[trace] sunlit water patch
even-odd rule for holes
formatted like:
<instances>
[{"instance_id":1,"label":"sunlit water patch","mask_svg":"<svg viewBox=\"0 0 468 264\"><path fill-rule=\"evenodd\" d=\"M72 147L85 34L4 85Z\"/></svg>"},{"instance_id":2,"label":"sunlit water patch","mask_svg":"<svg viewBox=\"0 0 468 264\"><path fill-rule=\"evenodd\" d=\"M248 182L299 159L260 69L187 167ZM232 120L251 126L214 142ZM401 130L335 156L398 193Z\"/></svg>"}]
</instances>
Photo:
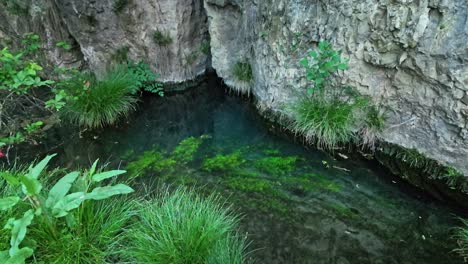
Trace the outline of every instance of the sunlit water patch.
<instances>
[{"instance_id":1,"label":"sunlit water patch","mask_svg":"<svg viewBox=\"0 0 468 264\"><path fill-rule=\"evenodd\" d=\"M47 140L33 151L61 153L59 164L71 167L88 165L97 158L107 161L112 167L119 166L128 170L128 177L134 177L136 182L149 184L165 182L175 185L197 186L202 193L218 192L225 196L228 202L243 216L241 233L246 233L251 241L252 257L259 263L319 263L426 264L461 263L460 259L450 251L457 246L451 238L451 228L458 224L451 210L417 193L411 188L387 175L382 168L360 160L337 161L320 151L305 148L270 132L251 104L237 97L225 95L222 86L214 79L197 88L182 94L161 98L146 98L137 113L120 126L100 132L89 132L77 133L75 128L64 127L51 132Z\"/></svg>"}]
</instances>

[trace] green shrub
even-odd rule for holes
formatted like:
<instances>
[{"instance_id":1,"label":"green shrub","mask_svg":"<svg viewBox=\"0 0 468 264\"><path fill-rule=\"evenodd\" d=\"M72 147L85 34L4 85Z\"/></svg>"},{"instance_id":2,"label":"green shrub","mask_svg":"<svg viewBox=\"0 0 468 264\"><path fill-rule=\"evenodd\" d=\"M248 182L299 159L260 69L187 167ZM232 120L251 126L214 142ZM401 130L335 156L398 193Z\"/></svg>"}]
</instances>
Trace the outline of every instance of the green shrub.
<instances>
[{"instance_id":1,"label":"green shrub","mask_svg":"<svg viewBox=\"0 0 468 264\"><path fill-rule=\"evenodd\" d=\"M334 73L340 70L344 70L348 69L348 60L341 59L341 51L334 50L331 44L325 41L321 41L318 46L318 50L309 51L308 57L301 59L300 63L306 70L306 77L308 80L313 82L313 86L308 88L308 94L322 94L325 92L332 92L329 86L331 85L331 78Z\"/></svg>"},{"instance_id":2,"label":"green shrub","mask_svg":"<svg viewBox=\"0 0 468 264\"><path fill-rule=\"evenodd\" d=\"M64 112L66 118L75 123L81 126L89 128L100 128L109 125L115 124L120 118L128 115L135 107L137 100L132 94L135 86L135 78L126 67L118 66L111 71L101 80L90 74L83 74L68 81L65 90L74 97L66 104Z\"/></svg>"},{"instance_id":3,"label":"green shrub","mask_svg":"<svg viewBox=\"0 0 468 264\"><path fill-rule=\"evenodd\" d=\"M108 185L103 185L102 181L115 177L126 172L118 170L102 172L96 172L97 160L93 165L90 170L85 173L77 171L69 173L62 177L49 188L49 184L53 177L43 171L54 155L47 157L35 165L31 165L27 170L13 173L4 171L1 176L7 183L11 191L2 193L0 201L0 209L3 217L8 215L9 219L6 223L4 229L10 230L10 241L9 250L0 252L0 263L22 263L36 251L34 258L41 263L107 263L108 257L119 251L113 250L117 240L119 232L131 215L127 202L104 204L103 200L107 199L116 195L132 193L133 189L124 184Z\"/></svg>"},{"instance_id":4,"label":"green shrub","mask_svg":"<svg viewBox=\"0 0 468 264\"><path fill-rule=\"evenodd\" d=\"M464 219L460 219L462 222L463 226L455 229L456 232L455 237L456 241L457 239L458 248L453 251L457 253L466 261L464 262L468 261L468 220Z\"/></svg>"},{"instance_id":5,"label":"green shrub","mask_svg":"<svg viewBox=\"0 0 468 264\"><path fill-rule=\"evenodd\" d=\"M126 233L130 242L129 247L125 250L128 255L138 263L170 264L240 263L244 263L245 257L245 240L236 236L236 231L238 220L229 209L224 208L218 197L212 196L204 199L192 191L178 188L173 194L165 193L160 200L144 202L141 206L142 210L139 221Z\"/></svg>"},{"instance_id":6,"label":"green shrub","mask_svg":"<svg viewBox=\"0 0 468 264\"><path fill-rule=\"evenodd\" d=\"M172 39L168 33L164 33L158 30L156 30L153 34L153 39L156 44L162 46L167 46L171 44L172 44Z\"/></svg>"},{"instance_id":7,"label":"green shrub","mask_svg":"<svg viewBox=\"0 0 468 264\"><path fill-rule=\"evenodd\" d=\"M317 145L326 149L332 150L340 143L349 142L353 136L353 130L356 120L353 113L355 109L354 105L336 100L330 102L319 99L303 99L293 106L294 120L291 125L291 128L294 132L305 136L306 140L310 142L317 141Z\"/></svg>"}]
</instances>

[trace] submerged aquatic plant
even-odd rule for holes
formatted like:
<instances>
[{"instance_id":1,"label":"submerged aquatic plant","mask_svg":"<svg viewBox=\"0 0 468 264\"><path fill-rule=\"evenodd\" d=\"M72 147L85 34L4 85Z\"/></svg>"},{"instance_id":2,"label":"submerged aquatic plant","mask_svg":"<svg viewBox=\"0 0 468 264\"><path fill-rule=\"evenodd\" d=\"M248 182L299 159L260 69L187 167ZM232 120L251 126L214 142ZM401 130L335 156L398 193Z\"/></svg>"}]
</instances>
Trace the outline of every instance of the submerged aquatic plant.
<instances>
[{"instance_id":1,"label":"submerged aquatic plant","mask_svg":"<svg viewBox=\"0 0 468 264\"><path fill-rule=\"evenodd\" d=\"M138 221L127 233L130 244L125 251L128 256L139 263L171 264L183 264L187 263L196 264L214 263L218 264L227 263L241 264L245 262L245 238L239 237L236 233L238 219L229 208L224 208L224 205L217 196L210 196L206 198L202 198L193 191L185 189L177 189L174 193L165 192L159 200L141 203L142 212Z\"/></svg>"},{"instance_id":2,"label":"submerged aquatic plant","mask_svg":"<svg viewBox=\"0 0 468 264\"><path fill-rule=\"evenodd\" d=\"M183 140L176 147L173 151L171 155L171 157L178 161L183 163L187 163L193 161L198 150L205 139L209 138L209 136L204 135L200 137L190 137Z\"/></svg>"},{"instance_id":3,"label":"submerged aquatic plant","mask_svg":"<svg viewBox=\"0 0 468 264\"><path fill-rule=\"evenodd\" d=\"M238 169L246 161L242 157L241 153L242 152L238 151L233 153L225 155L219 154L211 158L206 159L203 163L202 169L208 172L220 172L227 173L232 172Z\"/></svg>"},{"instance_id":4,"label":"submerged aquatic plant","mask_svg":"<svg viewBox=\"0 0 468 264\"><path fill-rule=\"evenodd\" d=\"M260 159L255 161L254 166L258 169L272 176L276 176L281 175L292 172L296 169L296 165L300 158L296 156L290 156L286 157L268 157Z\"/></svg>"}]
</instances>

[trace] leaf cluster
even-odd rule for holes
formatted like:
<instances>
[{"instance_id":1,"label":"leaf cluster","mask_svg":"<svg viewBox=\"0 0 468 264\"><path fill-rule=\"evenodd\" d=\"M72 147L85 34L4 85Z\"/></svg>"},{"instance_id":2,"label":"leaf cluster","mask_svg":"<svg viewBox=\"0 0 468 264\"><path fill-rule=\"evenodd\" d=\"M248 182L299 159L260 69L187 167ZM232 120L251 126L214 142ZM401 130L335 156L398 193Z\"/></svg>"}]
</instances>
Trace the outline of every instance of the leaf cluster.
<instances>
[{"instance_id":1,"label":"leaf cluster","mask_svg":"<svg viewBox=\"0 0 468 264\"><path fill-rule=\"evenodd\" d=\"M28 231L28 226L32 224L33 220L37 221L49 228L50 236L58 237L60 233L58 226L63 223L70 229L78 228L77 222L72 212L76 210L83 210L86 206L86 202L99 201L117 195L132 193L133 189L124 184L108 185L104 185L103 181L125 173L125 171L117 170L97 172L97 165L98 161L95 161L89 171L84 173L77 171L71 172L62 177L51 187L49 191L44 191L44 184L39 177L43 174L46 166L55 155L50 155L35 165L31 165L26 173L17 175L5 173L1 175L11 188L20 190L15 195L4 197L0 199L0 211L18 210L24 212L20 218L10 218L5 225L5 229L11 230L10 249L0 252L0 262L5 263L18 264L22 263L33 254L33 248L22 245L25 239Z\"/></svg>"}]
</instances>

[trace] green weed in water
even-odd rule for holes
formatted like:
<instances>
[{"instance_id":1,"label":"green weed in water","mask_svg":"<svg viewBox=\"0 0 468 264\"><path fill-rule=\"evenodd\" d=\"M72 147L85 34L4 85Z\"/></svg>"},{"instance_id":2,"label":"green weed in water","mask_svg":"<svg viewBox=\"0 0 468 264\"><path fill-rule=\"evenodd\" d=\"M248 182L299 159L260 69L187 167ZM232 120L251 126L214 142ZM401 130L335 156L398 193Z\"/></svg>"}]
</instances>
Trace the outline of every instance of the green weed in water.
<instances>
[{"instance_id":1,"label":"green weed in water","mask_svg":"<svg viewBox=\"0 0 468 264\"><path fill-rule=\"evenodd\" d=\"M256 160L254 164L255 168L272 176L283 175L291 172L295 170L298 162L300 158L296 156L291 156L287 157L268 157Z\"/></svg>"},{"instance_id":2,"label":"green weed in water","mask_svg":"<svg viewBox=\"0 0 468 264\"><path fill-rule=\"evenodd\" d=\"M252 178L233 177L233 178L228 179L225 183L227 187L236 190L246 192L258 193L270 196L278 196L280 195L277 184L269 180L264 179Z\"/></svg>"},{"instance_id":3,"label":"green weed in water","mask_svg":"<svg viewBox=\"0 0 468 264\"><path fill-rule=\"evenodd\" d=\"M166 173L171 171L178 162L174 159L168 158L160 151L153 150L151 151L146 151L134 161L128 163L126 168L128 172L131 177L136 177L146 173L152 172L159 173L166 172Z\"/></svg>"},{"instance_id":4,"label":"green weed in water","mask_svg":"<svg viewBox=\"0 0 468 264\"><path fill-rule=\"evenodd\" d=\"M190 137L185 139L181 141L177 147L173 150L171 157L176 160L183 163L187 163L193 161L195 156L201 145L205 139L209 138L209 136L202 136L197 138L195 137Z\"/></svg>"},{"instance_id":5,"label":"green weed in water","mask_svg":"<svg viewBox=\"0 0 468 264\"><path fill-rule=\"evenodd\" d=\"M225 172L223 173L236 171L240 166L246 162L242 157L241 152L238 151L230 154L224 155L219 154L214 157L206 159L203 163L202 168L204 170L208 172Z\"/></svg>"}]
</instances>

